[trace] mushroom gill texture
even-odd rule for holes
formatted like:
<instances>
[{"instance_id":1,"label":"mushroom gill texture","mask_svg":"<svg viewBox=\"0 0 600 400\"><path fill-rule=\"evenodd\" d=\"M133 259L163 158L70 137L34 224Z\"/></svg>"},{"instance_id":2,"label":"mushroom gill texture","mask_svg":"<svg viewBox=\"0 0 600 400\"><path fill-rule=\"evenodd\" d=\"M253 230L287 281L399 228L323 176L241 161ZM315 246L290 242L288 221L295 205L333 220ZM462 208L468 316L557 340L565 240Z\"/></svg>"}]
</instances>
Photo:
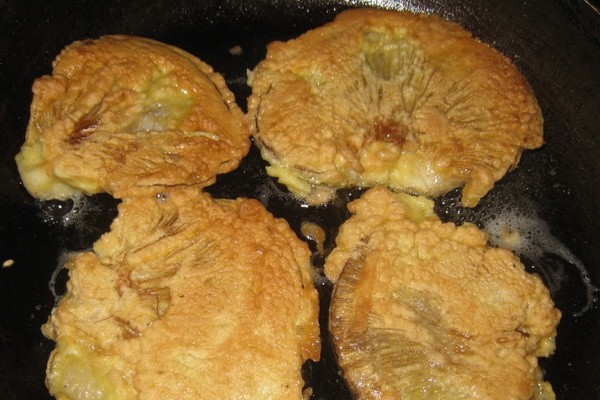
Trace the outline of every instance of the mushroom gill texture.
<instances>
[{"instance_id":1,"label":"mushroom gill texture","mask_svg":"<svg viewBox=\"0 0 600 400\"><path fill-rule=\"evenodd\" d=\"M394 189L433 197L463 185L462 203L472 208L509 169L516 165L523 150L542 146L542 116L533 92L519 70L501 53L478 40L460 26L433 15L369 9L356 9L343 12L333 21L287 42L274 42L269 45L266 58L250 74L249 83L252 87L247 116L249 125L263 156L270 164L267 170L297 196L312 204L328 202L338 188L371 186L382 184Z\"/></svg>"},{"instance_id":2,"label":"mushroom gill texture","mask_svg":"<svg viewBox=\"0 0 600 400\"><path fill-rule=\"evenodd\" d=\"M343 224L336 240L337 246L325 261L325 273L334 283L329 322L333 343L343 375L356 398L365 399L439 400L476 399L550 400L555 397L551 385L544 381L537 357L548 357L554 351L556 330L561 314L554 306L547 289L537 275L527 273L516 255L507 250L488 246L486 234L470 223L460 226L439 221L433 213L431 200L393 193L378 185L348 206L353 216Z\"/></svg>"},{"instance_id":3,"label":"mushroom gill texture","mask_svg":"<svg viewBox=\"0 0 600 400\"><path fill-rule=\"evenodd\" d=\"M52 75L42 76L34 82L30 117L25 142L16 159L24 185L34 196L45 199L73 197L81 193L89 194L108 192L119 198L135 193L138 188L175 185L195 185L206 186L214 182L216 175L234 169L249 149L249 131L242 112L236 104L233 93L228 89L223 78L208 65L183 50L149 39L122 35L112 35L93 40L76 41L65 48L54 61Z\"/></svg>"}]
</instances>

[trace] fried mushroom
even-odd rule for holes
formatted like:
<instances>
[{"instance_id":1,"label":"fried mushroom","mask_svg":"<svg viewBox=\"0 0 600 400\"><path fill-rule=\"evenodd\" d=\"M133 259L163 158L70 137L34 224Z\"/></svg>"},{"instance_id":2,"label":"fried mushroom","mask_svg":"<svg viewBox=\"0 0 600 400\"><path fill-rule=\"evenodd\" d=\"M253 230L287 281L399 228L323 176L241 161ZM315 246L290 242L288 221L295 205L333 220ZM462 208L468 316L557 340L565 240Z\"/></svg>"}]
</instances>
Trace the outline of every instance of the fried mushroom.
<instances>
[{"instance_id":1,"label":"fried mushroom","mask_svg":"<svg viewBox=\"0 0 600 400\"><path fill-rule=\"evenodd\" d=\"M348 206L354 215L344 223L336 240L337 246L326 261L325 272L335 284L330 311L329 325L340 366L352 392L360 399L554 399L551 384L544 381L536 357L546 357L553 352L557 326L561 313L554 306L547 289L536 275L528 274L517 257L506 249L488 247L486 234L470 223L460 226L439 221L433 213L431 201L393 193L382 187L375 187Z\"/></svg>"},{"instance_id":2,"label":"fried mushroom","mask_svg":"<svg viewBox=\"0 0 600 400\"><path fill-rule=\"evenodd\" d=\"M300 370L306 359L319 360L320 351L318 294L314 287L308 247L293 232L284 220L274 218L257 200L214 200L197 188L179 187L156 193L150 191L126 198L119 206L119 214L108 232L95 243L93 251L76 254L67 262L70 278L67 291L43 328L44 334L57 342L48 364L46 381L51 394L60 399L260 399L302 399L304 383Z\"/></svg>"},{"instance_id":3,"label":"fried mushroom","mask_svg":"<svg viewBox=\"0 0 600 400\"><path fill-rule=\"evenodd\" d=\"M52 75L38 78L34 83L30 118L24 144L16 159L24 185L34 196L44 199L73 197L82 192L88 194L108 192L120 198L135 192L139 187L182 185L206 186L214 182L216 175L234 169L249 149L249 134L244 118L223 78L208 65L183 50L149 39L115 34L92 40L78 41L66 47L54 61Z\"/></svg>"},{"instance_id":4,"label":"fried mushroom","mask_svg":"<svg viewBox=\"0 0 600 400\"><path fill-rule=\"evenodd\" d=\"M370 9L357 9L341 12L334 21L287 42L274 42L269 45L266 57L248 77L253 92L249 98L248 123L264 158L271 164L266 171L286 185L293 194L311 204L327 203L338 188L383 185L415 194L436 196L463 185L462 203L472 208L507 171L516 165L523 149L533 149L542 145L542 116L532 90L519 70L502 54L478 40L460 26L436 16Z\"/></svg>"}]
</instances>

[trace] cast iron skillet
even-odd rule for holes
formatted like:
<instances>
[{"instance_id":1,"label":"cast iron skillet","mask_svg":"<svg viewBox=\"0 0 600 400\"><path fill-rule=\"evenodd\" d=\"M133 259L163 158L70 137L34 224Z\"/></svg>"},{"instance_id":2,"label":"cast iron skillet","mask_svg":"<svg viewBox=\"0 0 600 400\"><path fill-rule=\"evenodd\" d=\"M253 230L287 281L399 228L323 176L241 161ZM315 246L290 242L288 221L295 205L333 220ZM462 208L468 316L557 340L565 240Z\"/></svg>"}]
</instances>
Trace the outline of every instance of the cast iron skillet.
<instances>
[{"instance_id":1,"label":"cast iron skillet","mask_svg":"<svg viewBox=\"0 0 600 400\"><path fill-rule=\"evenodd\" d=\"M559 399L600 399L600 314L594 286L600 284L600 112L600 17L597 4L574 0L488 1L453 0L357 1L255 1L250 4L233 1L195 1L151 2L135 0L24 3L20 0L0 1L0 262L11 259L15 265L0 268L0 399L49 399L44 383L45 365L53 344L39 333L56 300L48 284L64 253L89 248L116 215L116 202L108 196L95 196L80 204L34 201L21 186L13 159L24 138L33 79L51 71L51 62L61 49L74 40L114 33L136 34L163 41L193 53L224 74L243 109L249 90L245 84L246 69L252 69L265 53L265 44L276 39L288 39L332 19L341 9L370 4L393 8L436 13L462 24L485 42L491 43L514 60L530 82L537 95L545 117L545 147L525 154L518 169L508 174L475 210L463 210L458 204L458 190L437 199L437 213L445 220L477 222L503 208L546 223L541 254L521 254L528 268L544 277L563 316L558 335L558 349L552 358L541 363ZM344 204L359 194L352 191L342 192L329 207L303 207L265 175L258 152L253 148L238 170L220 178L209 190L215 197L253 197L261 200L273 214L286 218L298 233L301 221L313 221L327 228L326 249L331 250L338 225L348 217ZM330 287L320 284L324 348L321 362L308 362L303 369L306 381L314 388L314 399L344 399L350 397L337 371L325 328ZM65 277L60 273L54 289L60 294L64 289ZM228 50L238 44L244 53L234 57ZM315 266L322 265L323 255L314 255Z\"/></svg>"}]
</instances>

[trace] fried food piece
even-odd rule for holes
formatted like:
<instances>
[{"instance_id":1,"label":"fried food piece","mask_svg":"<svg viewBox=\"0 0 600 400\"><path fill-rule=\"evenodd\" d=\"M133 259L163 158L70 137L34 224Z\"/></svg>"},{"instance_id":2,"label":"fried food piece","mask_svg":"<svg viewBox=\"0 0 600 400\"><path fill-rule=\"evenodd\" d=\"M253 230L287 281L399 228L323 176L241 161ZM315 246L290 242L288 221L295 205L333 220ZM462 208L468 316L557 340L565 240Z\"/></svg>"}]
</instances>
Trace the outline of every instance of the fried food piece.
<instances>
[{"instance_id":1,"label":"fried food piece","mask_svg":"<svg viewBox=\"0 0 600 400\"><path fill-rule=\"evenodd\" d=\"M45 199L74 197L81 192L88 194L108 192L119 198L134 193L139 187L179 185L208 185L214 182L216 175L234 169L249 149L249 133L243 114L222 77L206 64L180 49L148 39L128 36L106 36L95 40L78 41L66 47L53 62L53 75L40 77L34 82L31 115L24 144L16 159L24 185L34 196Z\"/></svg>"},{"instance_id":2,"label":"fried food piece","mask_svg":"<svg viewBox=\"0 0 600 400\"><path fill-rule=\"evenodd\" d=\"M57 342L48 364L47 384L51 393L59 399L262 399L302 399L303 381L300 368L306 359L318 360L320 352L318 317L318 296L313 284L310 254L306 244L298 239L284 220L275 218L256 200L213 200L197 188L174 188L164 192L127 197L119 206L119 214L109 232L94 244L94 251L81 253L70 258L67 264L70 276L67 293L43 328L44 334Z\"/></svg>"},{"instance_id":3,"label":"fried food piece","mask_svg":"<svg viewBox=\"0 0 600 400\"><path fill-rule=\"evenodd\" d=\"M337 246L326 261L325 272L335 283L329 323L340 366L351 389L360 399L554 399L551 385L544 381L536 358L553 353L557 326L561 313L554 306L547 289L536 275L527 274L517 256L505 249L488 247L486 234L470 223L460 226L439 221L433 214L431 201L393 193L382 187L375 187L348 206L353 216L344 223L337 238Z\"/></svg>"},{"instance_id":4,"label":"fried food piece","mask_svg":"<svg viewBox=\"0 0 600 400\"><path fill-rule=\"evenodd\" d=\"M517 164L522 150L537 148L542 144L542 116L535 97L524 77L510 61L496 50L474 38L460 26L435 16L370 9L343 11L334 21L285 43L277 42L269 44L267 55L250 76L252 94L249 100L248 121L264 158L271 164L267 170L297 196L312 204L327 202L338 188L369 187L379 184L415 194L436 196L463 185L462 203L472 208L509 169Z\"/></svg>"}]
</instances>

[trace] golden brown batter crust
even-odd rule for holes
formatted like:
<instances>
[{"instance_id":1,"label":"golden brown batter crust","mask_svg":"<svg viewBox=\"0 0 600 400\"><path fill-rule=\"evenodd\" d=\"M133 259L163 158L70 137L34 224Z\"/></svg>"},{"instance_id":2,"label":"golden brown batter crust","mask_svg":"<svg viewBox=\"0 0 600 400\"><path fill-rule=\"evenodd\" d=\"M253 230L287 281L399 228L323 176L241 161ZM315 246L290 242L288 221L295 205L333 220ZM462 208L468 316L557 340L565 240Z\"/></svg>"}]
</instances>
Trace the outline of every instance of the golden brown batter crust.
<instances>
[{"instance_id":1,"label":"golden brown batter crust","mask_svg":"<svg viewBox=\"0 0 600 400\"><path fill-rule=\"evenodd\" d=\"M535 98L527 82L515 66L496 50L474 38L460 26L435 16L370 9L344 11L332 22L285 43L275 42L269 45L266 59L257 66L249 78L253 90L249 101L248 122L265 159L271 163L268 173L277 177L296 195L315 205L328 201L336 189L346 187L367 187L381 184L396 189L435 197L463 184L463 205L473 207L509 169L517 164L522 150L539 147L542 143L542 117Z\"/></svg>"},{"instance_id":2,"label":"golden brown batter crust","mask_svg":"<svg viewBox=\"0 0 600 400\"><path fill-rule=\"evenodd\" d=\"M326 261L325 272L335 283L330 313L330 328L341 367L353 392L361 399L550 399L554 396L550 385L542 380L536 357L552 354L560 312L554 307L546 288L537 276L526 273L518 258L508 250L488 247L486 234L470 223L460 226L439 222L426 200L408 199L377 186L349 205L353 216L343 224L336 240L337 246Z\"/></svg>"},{"instance_id":3,"label":"golden brown batter crust","mask_svg":"<svg viewBox=\"0 0 600 400\"><path fill-rule=\"evenodd\" d=\"M95 243L93 252L84 252L71 257L67 264L70 275L67 295L62 299L44 328L44 334L58 342L48 365L47 384L52 394L60 399L100 398L105 399L257 399L261 398L302 399L301 365L307 358L318 360L320 352L318 317L318 296L313 284L309 250L295 235L284 220L276 219L256 200L213 200L196 188L174 188L160 193L149 192L126 198L119 206L119 215L108 233ZM95 393L95 397L85 397L86 393Z\"/></svg>"},{"instance_id":4,"label":"golden brown batter crust","mask_svg":"<svg viewBox=\"0 0 600 400\"><path fill-rule=\"evenodd\" d=\"M33 98L26 140L17 161L25 186L33 195L43 198L68 198L81 191L88 194L107 191L117 197L123 197L135 192L139 187L181 185L208 185L213 183L216 175L233 170L249 148L249 134L244 118L223 78L208 65L180 49L148 39L129 36L106 36L96 40L77 41L65 48L53 63L53 75L38 78L33 85Z\"/></svg>"}]
</instances>

